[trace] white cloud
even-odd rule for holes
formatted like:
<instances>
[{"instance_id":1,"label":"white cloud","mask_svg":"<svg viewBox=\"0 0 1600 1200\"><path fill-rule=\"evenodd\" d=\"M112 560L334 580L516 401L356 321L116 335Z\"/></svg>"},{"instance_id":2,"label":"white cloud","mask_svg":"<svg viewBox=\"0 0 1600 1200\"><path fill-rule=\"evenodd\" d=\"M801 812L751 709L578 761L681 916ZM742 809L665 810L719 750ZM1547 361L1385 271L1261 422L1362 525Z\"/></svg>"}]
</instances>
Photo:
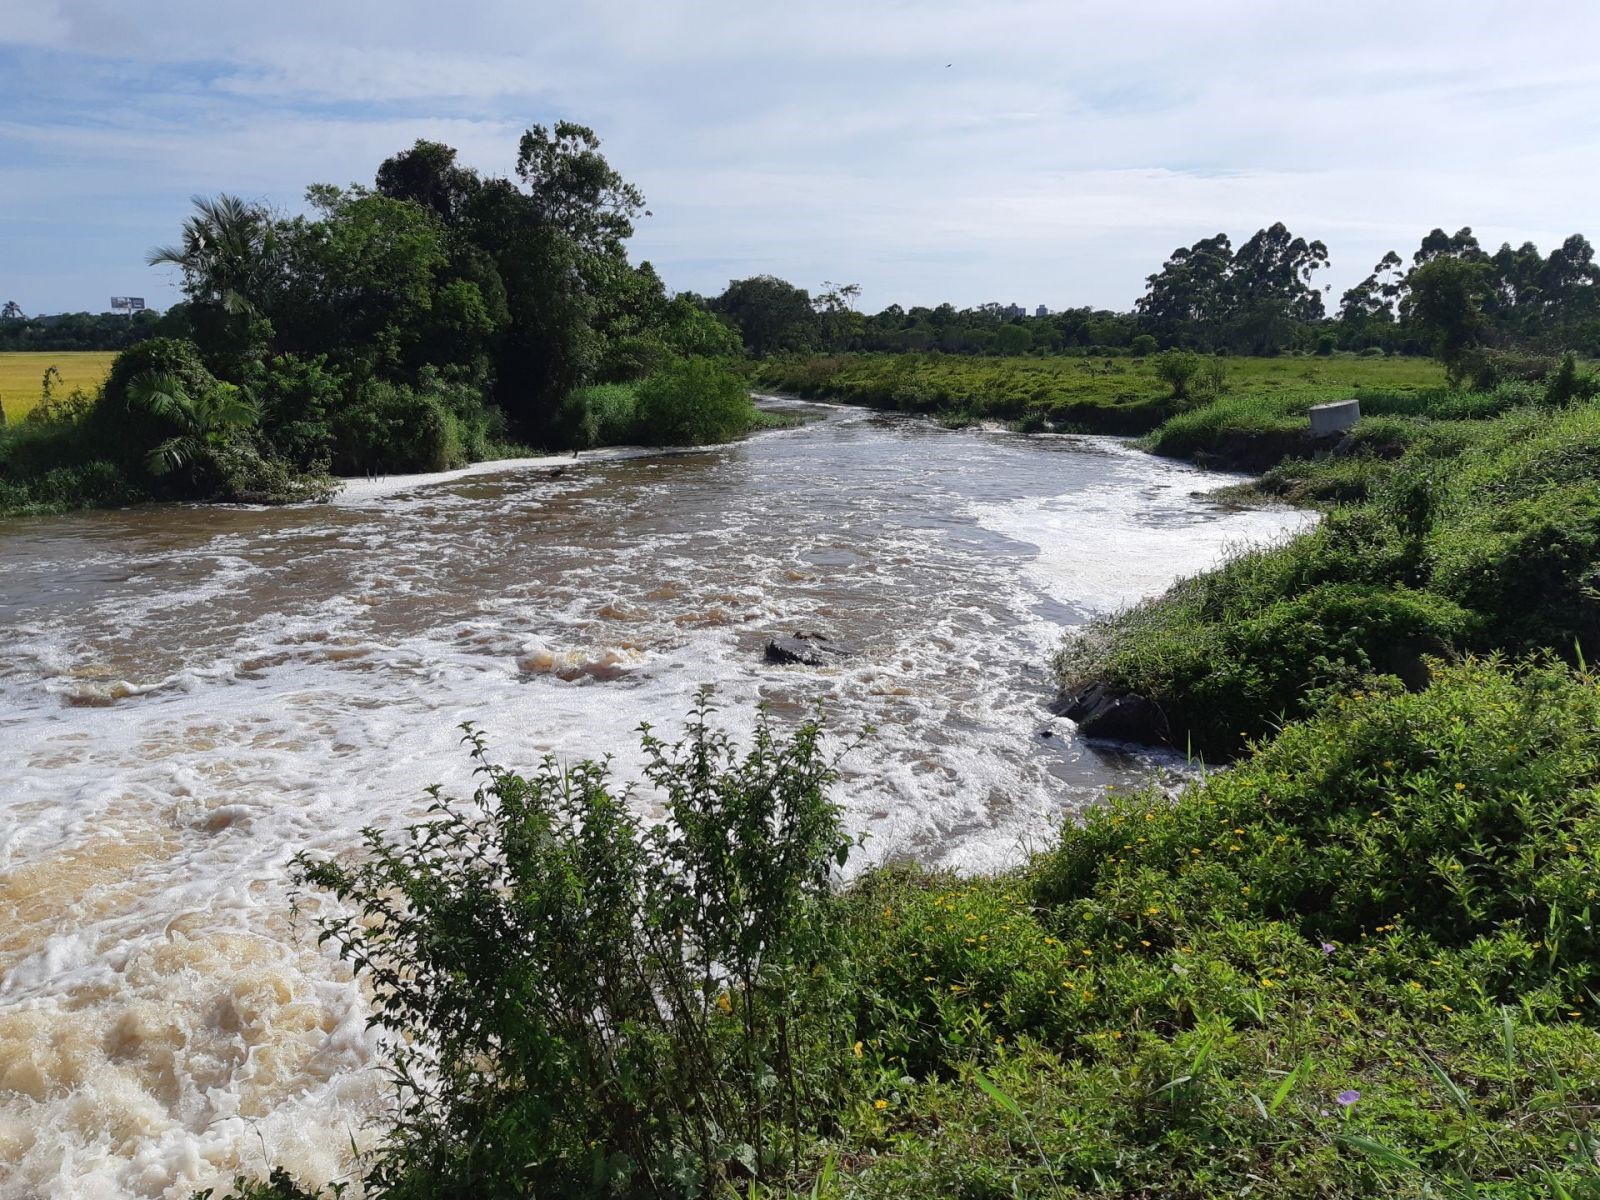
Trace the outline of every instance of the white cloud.
<instances>
[{"instance_id":1,"label":"white cloud","mask_svg":"<svg viewBox=\"0 0 1600 1200\"><path fill-rule=\"evenodd\" d=\"M1349 2L1337 11L1265 0L908 2L772 4L709 0L361 4L298 0L228 11L194 0L0 0L26 13L0 26L0 63L28 77L0 129L6 195L0 198L0 265L10 242L93 225L97 254L127 237L126 260L103 267L121 280L149 242L171 235L192 192L227 188L294 207L307 181L368 178L379 159L422 135L448 141L482 169L507 171L520 127L566 115L597 126L615 163L647 190L654 213L636 243L674 285L712 291L733 274L769 269L811 286L824 278L860 280L869 303L1008 298L1127 307L1170 249L1223 229L1240 238L1274 219L1331 245L1335 291L1356 279L1390 246L1408 253L1428 227L1471 224L1488 240L1551 242L1589 221L1600 137L1600 78L1561 48L1594 44L1600 10L1563 2ZM62 281L92 274L86 261L72 270L0 284L46 297L34 306L75 306Z\"/></svg>"}]
</instances>

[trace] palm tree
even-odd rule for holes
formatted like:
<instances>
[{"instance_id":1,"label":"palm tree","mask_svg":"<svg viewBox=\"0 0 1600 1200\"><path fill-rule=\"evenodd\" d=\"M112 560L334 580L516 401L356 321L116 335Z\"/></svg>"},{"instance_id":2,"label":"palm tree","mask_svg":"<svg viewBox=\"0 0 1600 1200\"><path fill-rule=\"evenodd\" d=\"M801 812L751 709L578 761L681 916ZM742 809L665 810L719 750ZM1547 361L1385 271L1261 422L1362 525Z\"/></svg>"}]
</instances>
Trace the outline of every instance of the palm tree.
<instances>
[{"instance_id":1,"label":"palm tree","mask_svg":"<svg viewBox=\"0 0 1600 1200\"><path fill-rule=\"evenodd\" d=\"M259 409L235 387L223 384L195 396L188 394L181 380L172 374L147 372L132 379L128 386L129 403L177 427L180 432L157 445L146 456L146 467L154 476L162 476L188 465L215 447L225 444L233 433L253 425L259 416Z\"/></svg>"},{"instance_id":2,"label":"palm tree","mask_svg":"<svg viewBox=\"0 0 1600 1200\"><path fill-rule=\"evenodd\" d=\"M185 273L185 289L193 297L217 301L230 314L253 314L256 297L277 254L276 234L267 209L224 193L212 199L198 195L191 197L196 213L185 221L181 244L153 248L147 255L148 265L176 265Z\"/></svg>"}]
</instances>

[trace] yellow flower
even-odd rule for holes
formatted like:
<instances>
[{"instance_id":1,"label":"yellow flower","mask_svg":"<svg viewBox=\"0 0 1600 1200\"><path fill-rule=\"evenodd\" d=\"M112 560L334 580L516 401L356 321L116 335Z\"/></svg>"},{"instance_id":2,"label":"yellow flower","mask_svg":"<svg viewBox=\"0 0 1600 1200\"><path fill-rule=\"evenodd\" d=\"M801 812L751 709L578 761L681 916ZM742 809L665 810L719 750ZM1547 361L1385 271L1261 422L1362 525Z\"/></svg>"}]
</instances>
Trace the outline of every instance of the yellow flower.
<instances>
[{"instance_id":1,"label":"yellow flower","mask_svg":"<svg viewBox=\"0 0 1600 1200\"><path fill-rule=\"evenodd\" d=\"M857 1040L852 1047L854 1056L859 1059L863 1057L863 1041Z\"/></svg>"},{"instance_id":2,"label":"yellow flower","mask_svg":"<svg viewBox=\"0 0 1600 1200\"><path fill-rule=\"evenodd\" d=\"M1264 977L1260 979L1260 986L1265 989L1270 989L1276 986L1274 982L1267 978Z\"/></svg>"},{"instance_id":3,"label":"yellow flower","mask_svg":"<svg viewBox=\"0 0 1600 1200\"><path fill-rule=\"evenodd\" d=\"M1465 790L1465 784L1461 782L1457 782L1454 786L1454 791L1461 792Z\"/></svg>"},{"instance_id":4,"label":"yellow flower","mask_svg":"<svg viewBox=\"0 0 1600 1200\"><path fill-rule=\"evenodd\" d=\"M881 1111L886 1110L888 1106L888 1101L884 1099L878 1099L873 1103L876 1110Z\"/></svg>"}]
</instances>

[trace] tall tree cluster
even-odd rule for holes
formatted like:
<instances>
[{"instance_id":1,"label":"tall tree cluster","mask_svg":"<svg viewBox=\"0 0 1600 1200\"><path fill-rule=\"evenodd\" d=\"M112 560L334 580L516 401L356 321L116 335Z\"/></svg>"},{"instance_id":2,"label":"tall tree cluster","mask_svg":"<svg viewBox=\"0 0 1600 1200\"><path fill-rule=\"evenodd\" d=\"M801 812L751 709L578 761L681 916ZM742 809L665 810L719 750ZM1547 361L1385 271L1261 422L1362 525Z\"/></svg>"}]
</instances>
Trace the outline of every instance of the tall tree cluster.
<instances>
[{"instance_id":1,"label":"tall tree cluster","mask_svg":"<svg viewBox=\"0 0 1600 1200\"><path fill-rule=\"evenodd\" d=\"M177 244L152 251L150 262L178 267L187 299L179 314L207 366L218 378L269 392L282 391L280 376L303 377L307 363L334 380L346 403L358 403L373 382L417 389L437 380L474 389L503 413L514 433L533 442L549 438L561 398L588 381L638 379L678 353L737 351L737 343L715 319L692 303L673 301L649 263L633 265L626 245L644 208L644 196L609 164L592 129L563 122L529 129L520 139L514 179L487 177L459 163L454 148L423 140L380 165L372 187L310 187L311 214L289 218L235 197L199 198Z\"/></svg>"}]
</instances>

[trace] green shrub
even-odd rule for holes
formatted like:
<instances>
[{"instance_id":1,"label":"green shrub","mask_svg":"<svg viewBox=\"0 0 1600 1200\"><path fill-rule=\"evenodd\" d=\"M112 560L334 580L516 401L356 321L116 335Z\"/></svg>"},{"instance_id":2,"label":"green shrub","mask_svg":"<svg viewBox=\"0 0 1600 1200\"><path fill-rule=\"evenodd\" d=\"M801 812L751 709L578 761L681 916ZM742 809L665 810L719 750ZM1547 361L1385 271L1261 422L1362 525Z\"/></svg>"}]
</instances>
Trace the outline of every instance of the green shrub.
<instances>
[{"instance_id":1,"label":"green shrub","mask_svg":"<svg viewBox=\"0 0 1600 1200\"><path fill-rule=\"evenodd\" d=\"M1475 509L1468 519L1439 530L1428 542L1434 586L1464 605L1496 616L1498 644L1515 651L1554 646L1566 651L1576 642L1588 647L1600 647L1600 487L1588 482L1561 486L1539 495Z\"/></svg>"},{"instance_id":2,"label":"green shrub","mask_svg":"<svg viewBox=\"0 0 1600 1200\"><path fill-rule=\"evenodd\" d=\"M348 378L329 366L324 356L307 360L287 353L264 360L248 381L248 390L260 406L262 433L275 452L301 468L331 462L335 452L334 418L351 386Z\"/></svg>"},{"instance_id":3,"label":"green shrub","mask_svg":"<svg viewBox=\"0 0 1600 1200\"><path fill-rule=\"evenodd\" d=\"M1600 1095L1586 1062L1600 1047L1593 997L1600 959L1590 916L1600 876L1600 688L1559 668L1474 662L1441 670L1426 691L1354 695L1289 728L1241 765L1191 784L1175 797L1155 789L1110 798L1064 826L1060 842L1014 874L968 879L904 869L870 876L845 897L856 930L861 1056L872 1081L848 1118L844 1155L859 1161L848 1195L1341 1196L1557 1195L1595 1176L1587 1109ZM1500 1188L1522 1178L1547 1190Z\"/></svg>"},{"instance_id":4,"label":"green shrub","mask_svg":"<svg viewBox=\"0 0 1600 1200\"><path fill-rule=\"evenodd\" d=\"M1383 692L1343 698L1309 721L1288 728L1244 764L1206 780L1174 807L1149 794L1090 812L1082 830L1070 830L1039 871L1039 896L1055 907L1094 892L1113 904L1112 889L1144 888L1160 876L1163 906L1171 915L1216 908L1292 921L1306 939L1356 942L1397 921L1436 944L1471 954L1487 968L1460 982L1493 1002L1516 1000L1515 992L1552 979L1571 995L1600 983L1600 940L1586 915L1600 891L1600 744L1592 735L1600 720L1600 691L1594 680L1558 666L1532 665L1512 671L1491 660L1440 669L1430 687L1417 693ZM1487 970L1493 942L1526 947L1515 971ZM1140 837L1128 848L1129 828Z\"/></svg>"},{"instance_id":5,"label":"green shrub","mask_svg":"<svg viewBox=\"0 0 1600 1200\"><path fill-rule=\"evenodd\" d=\"M1152 361L1156 376L1170 387L1172 399L1204 403L1214 400L1221 394L1225 381L1225 367L1213 356L1204 356L1187 351L1170 350L1157 355Z\"/></svg>"},{"instance_id":6,"label":"green shrub","mask_svg":"<svg viewBox=\"0 0 1600 1200\"><path fill-rule=\"evenodd\" d=\"M442 471L464 462L459 425L434 396L420 393L407 386L371 380L337 411L332 423L334 438L334 470L346 475Z\"/></svg>"},{"instance_id":7,"label":"green shrub","mask_svg":"<svg viewBox=\"0 0 1600 1200\"><path fill-rule=\"evenodd\" d=\"M626 444L639 440L637 408L637 385L622 383L592 385L570 393L563 403L558 422L564 443L577 449Z\"/></svg>"},{"instance_id":8,"label":"green shrub","mask_svg":"<svg viewBox=\"0 0 1600 1200\"><path fill-rule=\"evenodd\" d=\"M1588 400L1600 395L1600 379L1591 371L1582 371L1578 369L1575 355L1570 352L1563 356L1558 368L1546 377L1544 399L1548 404L1563 405L1579 399Z\"/></svg>"},{"instance_id":9,"label":"green shrub","mask_svg":"<svg viewBox=\"0 0 1600 1200\"><path fill-rule=\"evenodd\" d=\"M731 371L708 359L683 360L639 384L635 395L639 440L652 445L698 445L731 441L750 431L756 422L756 411L743 381Z\"/></svg>"},{"instance_id":10,"label":"green shrub","mask_svg":"<svg viewBox=\"0 0 1600 1200\"><path fill-rule=\"evenodd\" d=\"M1158 348L1157 338L1149 334L1139 334L1134 337L1130 344L1130 350L1134 357L1145 358L1155 353Z\"/></svg>"},{"instance_id":11,"label":"green shrub","mask_svg":"<svg viewBox=\"0 0 1600 1200\"><path fill-rule=\"evenodd\" d=\"M376 992L375 1023L388 1031L402 1109L368 1185L389 1196L707 1194L727 1178L793 1170L803 1135L837 1099L849 1029L844 957L829 878L851 847L827 792L836 772L820 750L821 724L809 721L784 741L762 719L746 754L709 726L703 701L681 742L669 746L645 732L646 775L669 823L641 827L634 796L613 790L603 763L560 767L552 757L526 777L491 764L482 739L468 732L482 787L466 804L435 791L430 818L397 839L369 830L362 863L299 860L304 881L345 901L353 915L327 921L323 933Z\"/></svg>"}]
</instances>

